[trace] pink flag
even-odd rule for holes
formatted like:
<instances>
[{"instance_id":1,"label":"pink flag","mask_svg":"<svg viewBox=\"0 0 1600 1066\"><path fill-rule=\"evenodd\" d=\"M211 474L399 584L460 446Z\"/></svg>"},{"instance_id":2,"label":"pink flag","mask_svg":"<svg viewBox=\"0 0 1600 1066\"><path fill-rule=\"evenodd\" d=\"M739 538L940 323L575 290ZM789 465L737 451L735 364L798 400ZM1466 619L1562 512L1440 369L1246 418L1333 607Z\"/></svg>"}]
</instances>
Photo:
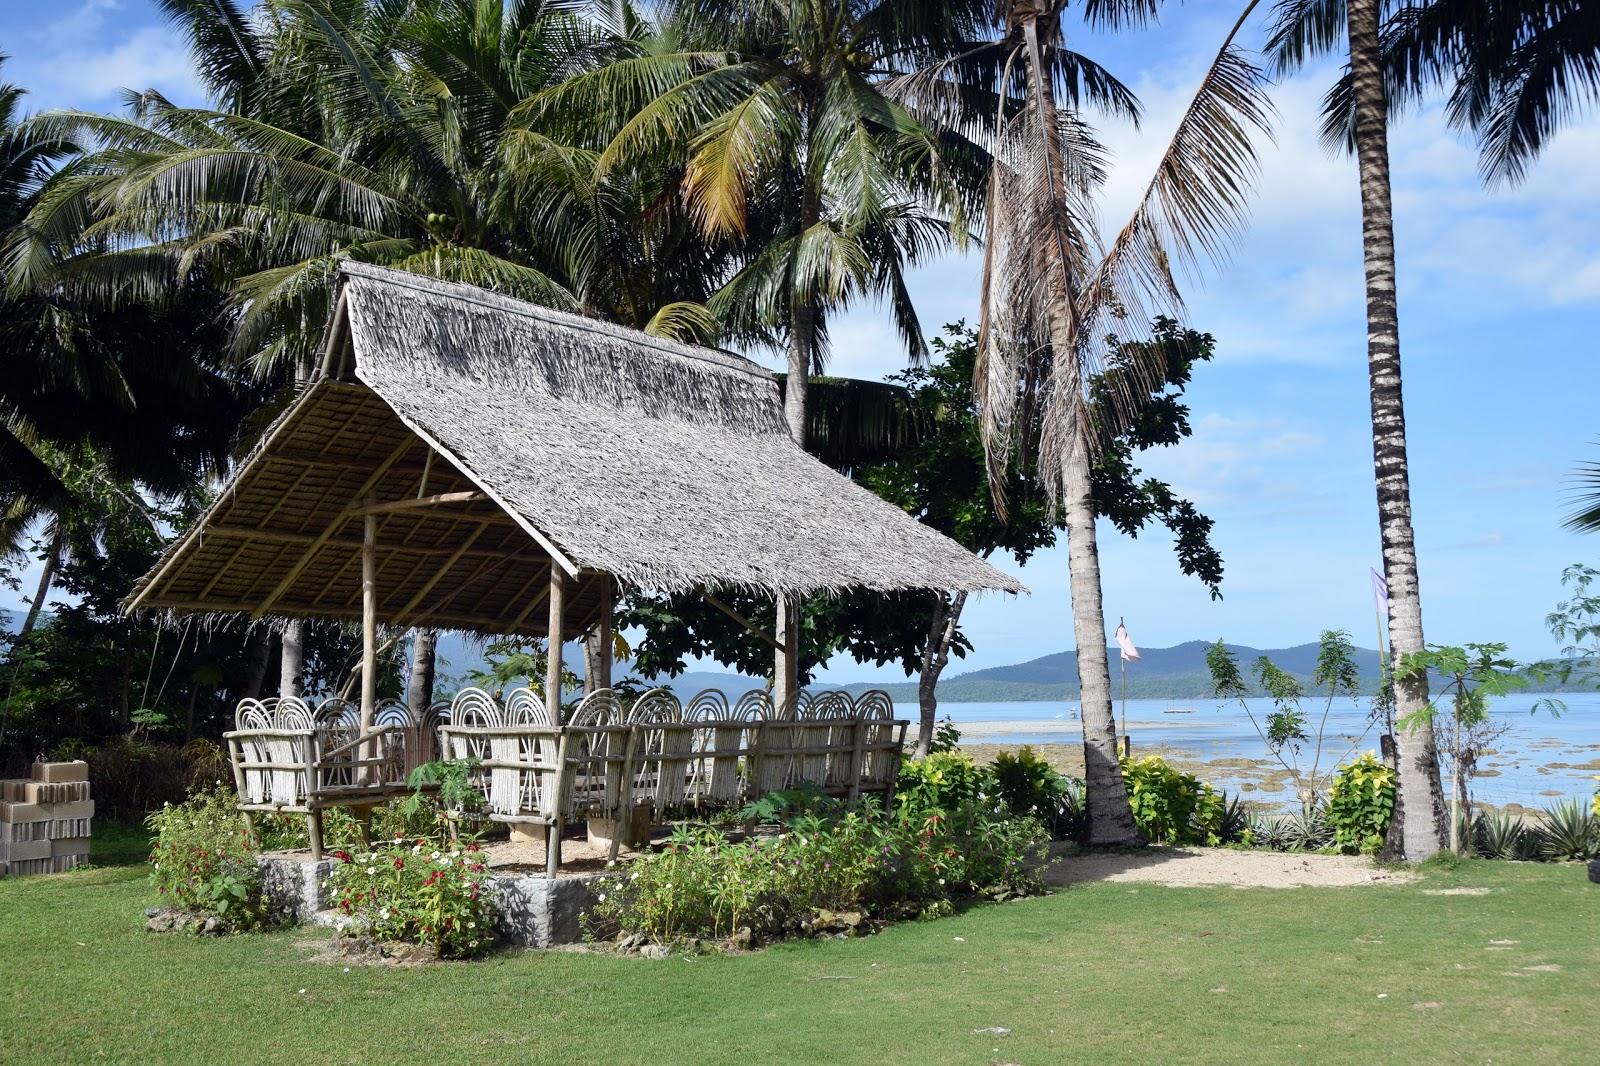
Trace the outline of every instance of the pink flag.
<instances>
[{"instance_id":1,"label":"pink flag","mask_svg":"<svg viewBox=\"0 0 1600 1066\"><path fill-rule=\"evenodd\" d=\"M1120 648L1120 653L1122 661L1138 661L1141 657L1138 650L1132 641L1124 624L1120 623L1115 633L1115 638Z\"/></svg>"}]
</instances>

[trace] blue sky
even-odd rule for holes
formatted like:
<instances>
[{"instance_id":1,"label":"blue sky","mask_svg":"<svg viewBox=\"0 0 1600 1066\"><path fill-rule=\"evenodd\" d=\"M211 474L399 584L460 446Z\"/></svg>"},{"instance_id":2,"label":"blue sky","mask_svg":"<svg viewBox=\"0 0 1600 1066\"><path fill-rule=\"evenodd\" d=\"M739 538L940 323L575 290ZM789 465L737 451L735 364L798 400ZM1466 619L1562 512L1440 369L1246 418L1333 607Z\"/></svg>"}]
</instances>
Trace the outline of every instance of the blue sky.
<instances>
[{"instance_id":1,"label":"blue sky","mask_svg":"<svg viewBox=\"0 0 1600 1066\"><path fill-rule=\"evenodd\" d=\"M1561 134L1522 187L1485 191L1477 180L1474 154L1430 112L1408 117L1392 135L1403 349L1414 505L1427 634L1433 641L1505 640L1524 658L1554 651L1542 619L1560 595L1559 571L1574 561L1600 562L1600 540L1561 529L1572 465L1597 455L1600 415L1594 408L1595 331L1600 314L1600 122L1589 120ZM1370 646L1375 626L1367 572L1379 559L1370 447L1356 172L1351 160L1325 153L1316 138L1318 99L1331 74L1322 68L1277 86L1277 143L1263 145L1263 173L1250 234L1231 262L1190 288L1189 322L1218 338L1218 359L1200 370L1190 391L1196 437L1145 463L1213 516L1228 575L1220 604L1175 569L1168 538L1154 530L1134 541L1103 528L1100 539L1108 624L1125 615L1136 640L1150 647L1215 636L1266 647L1311 641L1322 628L1343 627ZM0 50L11 54L4 77L32 90L31 107L117 107L119 88L154 86L177 100L198 100L183 46L147 0L4 1L0 6ZM1105 224L1120 225L1231 15L1209 5L1173 5L1166 26L1117 38L1079 37L1076 44L1132 84L1147 107L1143 130L1105 125L1116 163L1106 197ZM976 654L955 670L1014 662L1071 645L1064 546L1040 554L1020 571L1033 596L985 598L968 609ZM868 304L834 323L833 373L879 378L904 361L885 313ZM975 314L977 261L952 256L920 272L912 286L926 327ZM871 668L836 661L827 674L840 681L872 676Z\"/></svg>"}]
</instances>

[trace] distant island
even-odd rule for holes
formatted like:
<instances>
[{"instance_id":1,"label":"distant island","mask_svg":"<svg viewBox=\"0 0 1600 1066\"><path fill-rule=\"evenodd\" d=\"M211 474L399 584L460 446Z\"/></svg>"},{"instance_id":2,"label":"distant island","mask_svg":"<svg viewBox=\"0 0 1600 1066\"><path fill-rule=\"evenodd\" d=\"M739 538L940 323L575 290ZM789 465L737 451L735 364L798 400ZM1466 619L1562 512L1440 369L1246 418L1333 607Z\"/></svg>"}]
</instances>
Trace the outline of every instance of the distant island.
<instances>
[{"instance_id":1,"label":"distant island","mask_svg":"<svg viewBox=\"0 0 1600 1066\"><path fill-rule=\"evenodd\" d=\"M1075 650L1070 649L1019 663L955 674L942 679L937 689L940 702L1014 702L1078 700L1079 694ZM1165 648L1141 649L1141 660L1127 664L1127 696L1132 699L1203 699L1212 696L1210 677L1204 661L1211 642L1196 640ZM1248 678L1250 664L1265 654L1310 690L1319 646L1311 643L1284 648L1266 649L1228 644ZM1376 691L1380 674L1380 658L1377 650L1357 648L1356 655L1364 695ZM887 685L860 684L845 686L852 691L883 687L896 701L913 702L918 698L915 680ZM1118 649L1114 645L1109 647L1114 697L1122 694Z\"/></svg>"},{"instance_id":2,"label":"distant island","mask_svg":"<svg viewBox=\"0 0 1600 1066\"><path fill-rule=\"evenodd\" d=\"M940 702L1017 702L1076 700L1079 696L1075 651L1070 649L1022 662L945 676L937 687ZM1211 697L1211 685L1204 658L1210 642L1196 640L1165 648L1142 649L1142 660L1129 664L1127 694L1132 699L1201 699ZM1264 653L1310 688L1319 646L1309 643L1286 648L1262 649L1241 645L1228 645L1248 675L1250 664ZM684 698L708 687L735 692L762 685L763 681L728 672L698 670L657 681ZM481 657L464 640L445 638L439 652L450 663L445 672L457 676L481 665ZM855 694L870 689L883 689L897 702L914 703L918 697L915 678L902 682L861 682L837 686ZM1362 647L1356 653L1364 694L1376 691L1379 675L1379 653ZM1117 648L1110 646L1114 695L1121 696Z\"/></svg>"}]
</instances>

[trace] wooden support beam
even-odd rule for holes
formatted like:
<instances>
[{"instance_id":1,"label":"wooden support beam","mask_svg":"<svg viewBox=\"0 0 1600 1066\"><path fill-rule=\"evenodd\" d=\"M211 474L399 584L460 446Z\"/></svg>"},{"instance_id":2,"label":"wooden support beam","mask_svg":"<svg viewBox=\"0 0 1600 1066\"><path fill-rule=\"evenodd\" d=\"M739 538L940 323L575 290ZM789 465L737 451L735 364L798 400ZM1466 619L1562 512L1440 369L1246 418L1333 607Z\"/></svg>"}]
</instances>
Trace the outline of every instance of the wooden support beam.
<instances>
[{"instance_id":1,"label":"wooden support beam","mask_svg":"<svg viewBox=\"0 0 1600 1066\"><path fill-rule=\"evenodd\" d=\"M518 629L524 622L549 596L550 588L548 580L545 587L529 601L522 611L513 621L511 625L512 630ZM553 565L547 568L547 571L553 569Z\"/></svg>"},{"instance_id":2,"label":"wooden support beam","mask_svg":"<svg viewBox=\"0 0 1600 1066\"><path fill-rule=\"evenodd\" d=\"M248 527L216 526L207 530L207 536L223 539L255 540L261 542L291 545L308 545L321 539L315 534L286 531L253 529ZM442 557L453 554L456 549L446 546L401 543L383 545L388 554ZM358 538L336 538L321 541L323 547L359 550L362 541ZM505 556L507 551L486 548L470 551L463 557ZM504 526L513 524L486 516L472 516L468 521L483 522L491 526Z\"/></svg>"},{"instance_id":3,"label":"wooden support beam","mask_svg":"<svg viewBox=\"0 0 1600 1066\"><path fill-rule=\"evenodd\" d=\"M559 567L552 565L550 575L547 650L546 691L546 709L550 722L559 724L562 720L561 709L561 689L563 644L565 637L563 629L566 585L565 575Z\"/></svg>"},{"instance_id":4,"label":"wooden support beam","mask_svg":"<svg viewBox=\"0 0 1600 1066\"><path fill-rule=\"evenodd\" d=\"M341 512L307 548L298 561L252 613L252 618L259 619L293 583L314 558L324 544L344 525L349 516ZM400 443L369 477L354 495L359 497L366 496L387 473L390 467L402 457L413 445L414 441L409 438Z\"/></svg>"},{"instance_id":5,"label":"wooden support beam","mask_svg":"<svg viewBox=\"0 0 1600 1066\"><path fill-rule=\"evenodd\" d=\"M507 627L501 616L480 616L430 611L418 618L418 624L425 624L433 628L474 630L488 633L503 633L517 631L515 627ZM253 603L227 601L163 600L153 604L154 608L209 614L233 613L244 614L253 610ZM289 603L280 612L284 617L299 618L322 618L360 622L362 613L359 608L312 606Z\"/></svg>"},{"instance_id":6,"label":"wooden support beam","mask_svg":"<svg viewBox=\"0 0 1600 1066\"><path fill-rule=\"evenodd\" d=\"M369 512L363 520L362 576L362 635L363 641L360 716L360 731L365 735L373 727L376 706L377 632L376 546L377 540L377 517ZM377 740L361 753L363 759L377 759ZM371 768L361 771L364 778L371 781Z\"/></svg>"},{"instance_id":7,"label":"wooden support beam","mask_svg":"<svg viewBox=\"0 0 1600 1066\"><path fill-rule=\"evenodd\" d=\"M739 612L703 588L701 592L703 598L711 605L739 624L750 634L758 638L776 651L782 651L782 644L773 636L760 629Z\"/></svg>"},{"instance_id":8,"label":"wooden support beam","mask_svg":"<svg viewBox=\"0 0 1600 1066\"><path fill-rule=\"evenodd\" d=\"M594 680L595 687L608 689L612 687L614 671L614 640L615 580L610 574L601 575L601 606L596 630L598 647L598 677Z\"/></svg>"},{"instance_id":9,"label":"wooden support beam","mask_svg":"<svg viewBox=\"0 0 1600 1066\"><path fill-rule=\"evenodd\" d=\"M369 514L364 517L364 531L362 553L362 630L363 644L361 700L361 728L364 733L372 727L376 707L377 625L376 550L376 516Z\"/></svg>"},{"instance_id":10,"label":"wooden support beam","mask_svg":"<svg viewBox=\"0 0 1600 1066\"><path fill-rule=\"evenodd\" d=\"M351 515L385 514L435 506L442 504L482 502L490 498L480 491L471 490L437 494L430 496L406 499L350 509L347 513Z\"/></svg>"},{"instance_id":11,"label":"wooden support beam","mask_svg":"<svg viewBox=\"0 0 1600 1066\"><path fill-rule=\"evenodd\" d=\"M480 523L477 527L445 561L439 565L435 572L400 610L394 615L392 620L402 624L471 547L488 527L488 523ZM372 516L368 515L368 520L372 521Z\"/></svg>"}]
</instances>

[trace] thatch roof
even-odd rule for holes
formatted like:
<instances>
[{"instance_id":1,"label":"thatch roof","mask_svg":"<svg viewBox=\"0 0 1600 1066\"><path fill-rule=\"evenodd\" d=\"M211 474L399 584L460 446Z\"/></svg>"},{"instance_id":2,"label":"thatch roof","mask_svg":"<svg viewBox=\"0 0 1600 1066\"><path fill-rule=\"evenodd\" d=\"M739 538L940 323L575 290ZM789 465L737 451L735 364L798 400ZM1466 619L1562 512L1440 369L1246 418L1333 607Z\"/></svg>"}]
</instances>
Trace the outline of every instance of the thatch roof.
<instances>
[{"instance_id":1,"label":"thatch roof","mask_svg":"<svg viewBox=\"0 0 1600 1066\"><path fill-rule=\"evenodd\" d=\"M579 625L604 602L590 577L608 574L631 586L672 590L733 588L803 594L848 588L1022 591L1020 583L804 453L787 435L774 376L748 360L521 303L474 288L364 265L348 264L322 369L235 473L212 508L140 583L129 603L142 608L352 618L360 615L360 517L346 510L370 497L380 505L440 494L461 494L456 502L384 512L378 532L380 620L390 623L542 634L542 611L532 610L552 560L578 582L567 613Z\"/></svg>"}]
</instances>

